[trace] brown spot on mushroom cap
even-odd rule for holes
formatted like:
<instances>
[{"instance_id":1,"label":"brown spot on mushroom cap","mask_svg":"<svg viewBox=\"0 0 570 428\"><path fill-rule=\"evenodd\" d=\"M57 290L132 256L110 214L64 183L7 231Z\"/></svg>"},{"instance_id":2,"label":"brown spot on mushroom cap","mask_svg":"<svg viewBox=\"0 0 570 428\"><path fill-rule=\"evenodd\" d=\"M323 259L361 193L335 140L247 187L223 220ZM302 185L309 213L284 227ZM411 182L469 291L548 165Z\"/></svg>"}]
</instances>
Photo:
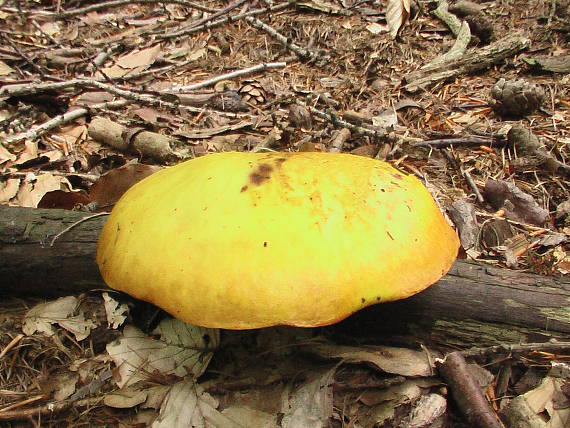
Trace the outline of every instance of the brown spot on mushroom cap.
<instances>
[{"instance_id":1,"label":"brown spot on mushroom cap","mask_svg":"<svg viewBox=\"0 0 570 428\"><path fill-rule=\"evenodd\" d=\"M260 163L257 167L249 176L249 179L251 183L258 186L271 178L271 172L273 171L273 167L271 165L264 163Z\"/></svg>"}]
</instances>

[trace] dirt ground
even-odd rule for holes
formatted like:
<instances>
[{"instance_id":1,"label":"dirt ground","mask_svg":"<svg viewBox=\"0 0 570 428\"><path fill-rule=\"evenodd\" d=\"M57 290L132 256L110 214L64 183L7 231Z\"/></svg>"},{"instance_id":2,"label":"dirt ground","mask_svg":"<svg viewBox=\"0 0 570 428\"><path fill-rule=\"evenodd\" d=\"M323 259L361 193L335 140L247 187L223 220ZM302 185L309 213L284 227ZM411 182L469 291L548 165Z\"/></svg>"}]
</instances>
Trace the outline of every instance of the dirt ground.
<instances>
[{"instance_id":1,"label":"dirt ground","mask_svg":"<svg viewBox=\"0 0 570 428\"><path fill-rule=\"evenodd\" d=\"M459 232L462 245L460 257L545 276L561 277L570 273L570 167L569 2L564 0L450 1L448 14L433 14L442 1L216 1L174 1L0 0L0 204L24 207L108 211L128 186L158 169L219 151L313 151L350 153L384 160L422 180ZM43 299L15 296L3 300L0 315L0 425L12 427L106 426L305 427L471 427L461 403L434 369L439 350L386 348L374 352L394 355L382 361L367 352L368 339L346 340L345 331L279 328L248 332L188 331L188 337L207 336L214 342L192 342L191 367L144 366L137 347L155 347L148 342L117 351L117 340L127 343L125 321L131 335L164 344L168 333L152 330L163 321L149 322L155 311L134 314L135 303L108 299L94 292L30 318L29 310ZM480 426L561 427L570 425L570 346L527 348L468 359L489 404ZM59 318L73 318L85 332L83 336ZM126 381L126 364L137 368L137 380ZM330 343L346 346L344 359L329 349ZM389 366L399 360L412 361L406 369ZM425 368L421 355L430 354L430 363ZM513 407L515 397L529 405ZM489 410L502 416L489 422ZM38 327L41 316L51 319Z\"/></svg>"}]
</instances>

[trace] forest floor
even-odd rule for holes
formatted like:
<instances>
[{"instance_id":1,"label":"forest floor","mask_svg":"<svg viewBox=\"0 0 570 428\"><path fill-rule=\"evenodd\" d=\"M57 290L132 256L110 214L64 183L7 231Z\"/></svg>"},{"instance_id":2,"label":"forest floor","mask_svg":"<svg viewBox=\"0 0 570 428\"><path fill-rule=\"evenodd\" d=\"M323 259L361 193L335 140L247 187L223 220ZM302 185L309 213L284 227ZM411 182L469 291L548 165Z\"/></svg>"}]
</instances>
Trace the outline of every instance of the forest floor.
<instances>
[{"instance_id":1,"label":"forest floor","mask_svg":"<svg viewBox=\"0 0 570 428\"><path fill-rule=\"evenodd\" d=\"M381 159L421 179L458 229L462 244L461 257L542 275L566 276L570 271L570 164L570 53L569 49L570 3L566 0L451 1L447 12L443 1L243 1L170 1L0 0L0 176L0 203L14 206L108 211L128 186L158 169L213 152L262 150L341 152ZM207 332L213 343L192 342L200 352L184 356L176 369L158 364L147 351L168 335L163 331L149 336L132 326L122 327L128 308L101 294L60 302L31 316L32 300L9 301L0 315L0 426L79 426L336 427L470 427L444 384L422 357L428 350L391 349L394 360L380 362L357 345L343 351L357 365L340 364L316 344L314 331L282 328L253 334L222 335L221 349L209 364L220 332ZM538 427L562 428L570 422L570 352L533 351L470 362L494 412L510 427L528 418ZM85 336L68 326L56 317L75 317ZM393 367L399 358L410 362L405 368ZM188 329L188 338L207 333ZM141 340L121 348L133 336ZM515 397L528 404L513 407Z\"/></svg>"}]
</instances>

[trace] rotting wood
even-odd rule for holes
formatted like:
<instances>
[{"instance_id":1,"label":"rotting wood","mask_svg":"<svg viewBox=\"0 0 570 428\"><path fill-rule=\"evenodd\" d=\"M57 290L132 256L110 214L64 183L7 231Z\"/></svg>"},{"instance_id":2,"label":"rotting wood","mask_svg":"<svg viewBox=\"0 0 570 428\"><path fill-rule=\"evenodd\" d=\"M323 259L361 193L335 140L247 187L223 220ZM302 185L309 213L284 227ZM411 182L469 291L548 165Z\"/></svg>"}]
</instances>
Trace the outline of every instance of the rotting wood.
<instances>
[{"instance_id":1,"label":"rotting wood","mask_svg":"<svg viewBox=\"0 0 570 428\"><path fill-rule=\"evenodd\" d=\"M398 343L409 341L463 348L477 346L490 346L508 343L545 342L551 339L566 340L570 339L570 278L546 277L494 267L487 264L458 260L450 272L436 284L419 294L408 299L369 307L342 323L338 329L354 335L361 330ZM93 214L80 212L0 206L0 294L13 296L36 295L53 297L105 287L95 262L97 237L107 217L96 217L80 223L58 238L52 246L48 245L52 237L79 220Z\"/></svg>"}]
</instances>

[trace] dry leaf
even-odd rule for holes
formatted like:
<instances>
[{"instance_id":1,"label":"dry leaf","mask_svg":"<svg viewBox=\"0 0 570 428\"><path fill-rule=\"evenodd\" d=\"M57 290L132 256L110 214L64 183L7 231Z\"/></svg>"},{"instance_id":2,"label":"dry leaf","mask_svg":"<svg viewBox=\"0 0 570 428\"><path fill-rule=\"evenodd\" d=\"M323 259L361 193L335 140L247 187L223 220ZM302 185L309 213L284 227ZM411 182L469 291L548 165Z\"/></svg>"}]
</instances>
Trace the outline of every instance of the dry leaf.
<instances>
[{"instance_id":1,"label":"dry leaf","mask_svg":"<svg viewBox=\"0 0 570 428\"><path fill-rule=\"evenodd\" d=\"M400 30L404 25L407 21L410 15L411 7L411 0L389 0L386 11L386 19L388 26L390 30L390 34L392 38L396 38Z\"/></svg>"},{"instance_id":2,"label":"dry leaf","mask_svg":"<svg viewBox=\"0 0 570 428\"><path fill-rule=\"evenodd\" d=\"M396 111L392 107L381 112L372 118L372 123L374 126L386 129L391 129L395 127L398 123L398 117Z\"/></svg>"},{"instance_id":3,"label":"dry leaf","mask_svg":"<svg viewBox=\"0 0 570 428\"><path fill-rule=\"evenodd\" d=\"M503 415L511 428L524 428L532 426L538 428L567 428L570 424L570 407L560 408L555 404L556 398L562 394L562 387L566 379L547 376L538 387L512 399L504 411Z\"/></svg>"},{"instance_id":4,"label":"dry leaf","mask_svg":"<svg viewBox=\"0 0 570 428\"><path fill-rule=\"evenodd\" d=\"M112 13L107 13L89 12L79 18L85 25L91 26L108 21L113 21L117 19L116 15Z\"/></svg>"},{"instance_id":5,"label":"dry leaf","mask_svg":"<svg viewBox=\"0 0 570 428\"><path fill-rule=\"evenodd\" d=\"M71 210L75 209L79 206L88 204L90 200L88 196L82 192L76 192L57 190L56 190L45 193L37 205L38 208L57 209L62 209Z\"/></svg>"},{"instance_id":6,"label":"dry leaf","mask_svg":"<svg viewBox=\"0 0 570 428\"><path fill-rule=\"evenodd\" d=\"M158 117L160 113L156 110L151 108L144 107L142 108L138 108L131 111L145 121L152 124L156 124L157 120Z\"/></svg>"},{"instance_id":7,"label":"dry leaf","mask_svg":"<svg viewBox=\"0 0 570 428\"><path fill-rule=\"evenodd\" d=\"M146 388L142 389L139 387L126 387L114 392L106 394L103 400L104 404L110 407L117 408L131 408L145 402L147 399L147 393Z\"/></svg>"},{"instance_id":8,"label":"dry leaf","mask_svg":"<svg viewBox=\"0 0 570 428\"><path fill-rule=\"evenodd\" d=\"M206 54L206 50L205 48L201 48L196 50L189 55L187 56L186 60L190 60L195 61L199 59L205 55Z\"/></svg>"},{"instance_id":9,"label":"dry leaf","mask_svg":"<svg viewBox=\"0 0 570 428\"><path fill-rule=\"evenodd\" d=\"M17 165L23 164L25 162L31 159L34 159L38 157L38 152L37 145L35 142L31 141L26 141L25 144L25 149L21 152L19 153L17 161L14 163Z\"/></svg>"},{"instance_id":10,"label":"dry leaf","mask_svg":"<svg viewBox=\"0 0 570 428\"><path fill-rule=\"evenodd\" d=\"M17 157L6 149L1 143L0 146L0 165L9 161L13 161L17 159Z\"/></svg>"},{"instance_id":11,"label":"dry leaf","mask_svg":"<svg viewBox=\"0 0 570 428\"><path fill-rule=\"evenodd\" d=\"M359 400L368 406L375 406L381 403L392 402L396 407L402 404L408 403L417 399L421 396L421 390L413 380L407 380L401 384L392 386L385 389L374 389L366 391L360 395Z\"/></svg>"},{"instance_id":12,"label":"dry leaf","mask_svg":"<svg viewBox=\"0 0 570 428\"><path fill-rule=\"evenodd\" d=\"M133 52L126 55L118 59L117 64L118 65L124 68L130 68L147 67L153 64L156 59L160 53L162 48L160 44L154 46L137 52Z\"/></svg>"},{"instance_id":13,"label":"dry leaf","mask_svg":"<svg viewBox=\"0 0 570 428\"><path fill-rule=\"evenodd\" d=\"M65 177L57 176L47 173L37 176L30 174L26 179L25 183L21 186L17 196L17 199L19 206L36 208L46 193L56 190L62 190L62 188L71 188L71 185Z\"/></svg>"},{"instance_id":14,"label":"dry leaf","mask_svg":"<svg viewBox=\"0 0 570 428\"><path fill-rule=\"evenodd\" d=\"M76 386L79 376L77 373L71 373L67 372L56 378L55 379L57 385L56 390L54 395L54 399L58 401L64 400L71 396L75 392Z\"/></svg>"},{"instance_id":15,"label":"dry leaf","mask_svg":"<svg viewBox=\"0 0 570 428\"><path fill-rule=\"evenodd\" d=\"M475 206L463 198L454 202L449 209L449 215L458 231L462 247L466 250L476 247L480 229L477 220L475 210Z\"/></svg>"},{"instance_id":16,"label":"dry leaf","mask_svg":"<svg viewBox=\"0 0 570 428\"><path fill-rule=\"evenodd\" d=\"M0 76L5 76L10 74L15 73L15 70L13 69L4 62L2 61L0 61Z\"/></svg>"},{"instance_id":17,"label":"dry leaf","mask_svg":"<svg viewBox=\"0 0 570 428\"><path fill-rule=\"evenodd\" d=\"M447 401L443 396L434 393L423 396L419 399L411 413L408 428L423 428L439 426L443 426L443 423L439 423L441 418L443 418L447 409Z\"/></svg>"},{"instance_id":18,"label":"dry leaf","mask_svg":"<svg viewBox=\"0 0 570 428\"><path fill-rule=\"evenodd\" d=\"M82 340L89 336L91 329L98 326L92 321L86 319L81 312L77 315L72 316L77 310L80 301L75 296L68 296L50 302L39 304L29 310L24 319L22 330L27 335L31 335L37 332L42 332L49 336L55 333L52 324L58 324L63 328L73 333L78 341Z\"/></svg>"},{"instance_id":19,"label":"dry leaf","mask_svg":"<svg viewBox=\"0 0 570 428\"><path fill-rule=\"evenodd\" d=\"M106 75L110 77L120 77L128 74L141 72L145 70L153 64L161 52L161 45L155 45L155 46L142 50L143 51L132 52L118 59L118 61L113 66L104 68L103 70Z\"/></svg>"},{"instance_id":20,"label":"dry leaf","mask_svg":"<svg viewBox=\"0 0 570 428\"><path fill-rule=\"evenodd\" d=\"M52 21L45 23L41 25L42 32L48 35L53 36L59 33L61 28L59 23Z\"/></svg>"},{"instance_id":21,"label":"dry leaf","mask_svg":"<svg viewBox=\"0 0 570 428\"><path fill-rule=\"evenodd\" d=\"M192 380L186 380L173 385L166 398L160 410L160 414L156 421L152 424L152 428L186 428L190 427L203 428L250 428L245 425L240 424L233 421L229 418L216 410L219 404L215 398L205 392L203 388Z\"/></svg>"},{"instance_id":22,"label":"dry leaf","mask_svg":"<svg viewBox=\"0 0 570 428\"><path fill-rule=\"evenodd\" d=\"M91 92L86 92L82 94L76 99L74 103L75 105L88 106L93 104L97 104L111 101L115 98L113 95L107 92L99 91L95 91Z\"/></svg>"},{"instance_id":23,"label":"dry leaf","mask_svg":"<svg viewBox=\"0 0 570 428\"><path fill-rule=\"evenodd\" d=\"M4 182L0 182L0 204L6 203L16 196L19 190L20 183L20 179L9 179Z\"/></svg>"},{"instance_id":24,"label":"dry leaf","mask_svg":"<svg viewBox=\"0 0 570 428\"><path fill-rule=\"evenodd\" d=\"M307 351L325 358L340 359L347 362L356 363L367 363L376 367L384 372L406 376L430 376L432 373L432 367L425 353L404 348L382 346L366 347L357 347L330 345L313 345L307 349Z\"/></svg>"},{"instance_id":25,"label":"dry leaf","mask_svg":"<svg viewBox=\"0 0 570 428\"><path fill-rule=\"evenodd\" d=\"M277 415L275 415L243 406L231 406L225 408L221 413L234 421L239 421L244 427L267 428L281 428L277 423Z\"/></svg>"},{"instance_id":26,"label":"dry leaf","mask_svg":"<svg viewBox=\"0 0 570 428\"><path fill-rule=\"evenodd\" d=\"M121 304L114 299L107 293L103 293L104 305L108 324L110 328L116 329L123 324L127 317L129 310L128 306L125 304Z\"/></svg>"},{"instance_id":27,"label":"dry leaf","mask_svg":"<svg viewBox=\"0 0 570 428\"><path fill-rule=\"evenodd\" d=\"M160 335L159 339L151 338L134 326L127 325L124 329L122 337L107 345L107 351L119 369L120 379L117 383L121 388L145 379L151 374L157 372L165 376L171 374L182 377L190 374L198 378L205 370L219 342L219 331L191 325L176 319L164 319L153 332L153 335Z\"/></svg>"},{"instance_id":28,"label":"dry leaf","mask_svg":"<svg viewBox=\"0 0 570 428\"><path fill-rule=\"evenodd\" d=\"M333 377L337 367L324 371L311 373L308 381L296 388L293 392L286 388L283 394L284 398L281 412L283 416L281 423L282 428L302 428L306 427L321 428L328 426L329 419L332 415L333 411L333 393L332 389Z\"/></svg>"},{"instance_id":29,"label":"dry leaf","mask_svg":"<svg viewBox=\"0 0 570 428\"><path fill-rule=\"evenodd\" d=\"M159 386L146 387L147 397L146 401L141 405L141 408L157 409L161 409L160 408L166 396L170 390L170 386L166 385L157 385Z\"/></svg>"},{"instance_id":30,"label":"dry leaf","mask_svg":"<svg viewBox=\"0 0 570 428\"><path fill-rule=\"evenodd\" d=\"M108 209L114 205L119 199L131 186L155 172L159 171L162 167L142 164L128 164L112 170L101 176L95 184L90 188L90 199L98 204L102 209Z\"/></svg>"},{"instance_id":31,"label":"dry leaf","mask_svg":"<svg viewBox=\"0 0 570 428\"><path fill-rule=\"evenodd\" d=\"M64 400L70 397L75 391L77 383L79 379L79 374L67 371L63 371L44 375L43 375L38 379L38 383L43 394L53 394L54 399L58 401Z\"/></svg>"},{"instance_id":32,"label":"dry leaf","mask_svg":"<svg viewBox=\"0 0 570 428\"><path fill-rule=\"evenodd\" d=\"M387 423L395 418L397 408L403 405L407 405L416 401L420 398L422 393L416 382L412 380L408 380L401 384L393 386L387 389L377 390L370 390L363 393L359 398L363 403L373 407L367 420L363 421L365 426L403 426Z\"/></svg>"},{"instance_id":33,"label":"dry leaf","mask_svg":"<svg viewBox=\"0 0 570 428\"><path fill-rule=\"evenodd\" d=\"M371 23L366 26L366 28L369 32L373 34L377 34L387 32L389 31L389 27L376 23Z\"/></svg>"},{"instance_id":34,"label":"dry leaf","mask_svg":"<svg viewBox=\"0 0 570 428\"><path fill-rule=\"evenodd\" d=\"M77 371L82 383L89 381L88 383L78 389L70 398L72 400L78 400L86 397L90 395L98 394L107 383L106 381L112 378L112 370L108 369L101 371L101 366L107 367L109 362L105 360L106 357L102 354L100 354L92 359L82 359L74 361L70 367L70 370Z\"/></svg>"}]
</instances>

